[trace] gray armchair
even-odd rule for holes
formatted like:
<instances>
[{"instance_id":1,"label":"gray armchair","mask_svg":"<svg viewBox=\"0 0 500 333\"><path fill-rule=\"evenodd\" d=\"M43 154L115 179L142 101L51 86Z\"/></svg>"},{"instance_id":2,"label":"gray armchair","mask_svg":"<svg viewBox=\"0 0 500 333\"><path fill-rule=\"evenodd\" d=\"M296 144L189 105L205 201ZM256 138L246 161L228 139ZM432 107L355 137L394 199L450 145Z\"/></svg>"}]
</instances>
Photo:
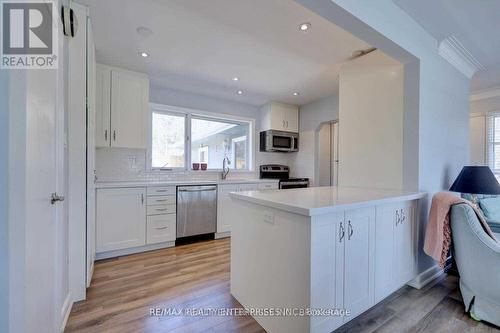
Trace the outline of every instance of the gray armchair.
<instances>
[{"instance_id":1,"label":"gray armchair","mask_svg":"<svg viewBox=\"0 0 500 333\"><path fill-rule=\"evenodd\" d=\"M451 225L455 259L460 276L460 287L466 311L470 311L473 318L482 320L500 326L500 244L491 239L484 231L472 208L465 204L460 204L452 207L450 219ZM500 238L500 234L496 234L498 240Z\"/></svg>"},{"instance_id":2,"label":"gray armchair","mask_svg":"<svg viewBox=\"0 0 500 333\"><path fill-rule=\"evenodd\" d=\"M500 233L500 221L497 221L489 219L486 216L486 220L491 229L494 233ZM497 195L493 195L477 194L476 196L478 200L480 200L484 198L497 197L499 196ZM472 200L472 196L469 194L462 194L462 198L463 198L470 201Z\"/></svg>"}]
</instances>

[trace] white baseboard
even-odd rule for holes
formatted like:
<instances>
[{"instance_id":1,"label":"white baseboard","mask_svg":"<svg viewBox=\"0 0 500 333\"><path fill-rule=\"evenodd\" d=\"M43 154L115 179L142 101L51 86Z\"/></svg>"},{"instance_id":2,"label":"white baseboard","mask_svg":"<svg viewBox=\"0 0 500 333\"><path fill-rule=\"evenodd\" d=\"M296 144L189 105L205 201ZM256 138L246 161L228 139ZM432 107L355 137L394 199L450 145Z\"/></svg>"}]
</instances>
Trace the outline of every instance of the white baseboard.
<instances>
[{"instance_id":1,"label":"white baseboard","mask_svg":"<svg viewBox=\"0 0 500 333\"><path fill-rule=\"evenodd\" d=\"M215 233L215 239L226 238L226 237L230 237L231 235L230 231L226 232L218 233Z\"/></svg>"},{"instance_id":2,"label":"white baseboard","mask_svg":"<svg viewBox=\"0 0 500 333\"><path fill-rule=\"evenodd\" d=\"M63 319L61 323L59 332L63 333L67 324L72 307L73 303L71 292L69 292L63 304L61 311L61 318L63 318Z\"/></svg>"},{"instance_id":3,"label":"white baseboard","mask_svg":"<svg viewBox=\"0 0 500 333\"><path fill-rule=\"evenodd\" d=\"M435 265L417 275L414 279L407 283L408 285L417 289L421 289L422 288L430 282L438 277L444 273L443 269L436 265Z\"/></svg>"},{"instance_id":4,"label":"white baseboard","mask_svg":"<svg viewBox=\"0 0 500 333\"><path fill-rule=\"evenodd\" d=\"M167 242L149 245L131 248L104 252L98 253L96 255L96 260L100 260L105 259L121 256L138 253L155 250L171 247L175 246L175 241Z\"/></svg>"}]
</instances>

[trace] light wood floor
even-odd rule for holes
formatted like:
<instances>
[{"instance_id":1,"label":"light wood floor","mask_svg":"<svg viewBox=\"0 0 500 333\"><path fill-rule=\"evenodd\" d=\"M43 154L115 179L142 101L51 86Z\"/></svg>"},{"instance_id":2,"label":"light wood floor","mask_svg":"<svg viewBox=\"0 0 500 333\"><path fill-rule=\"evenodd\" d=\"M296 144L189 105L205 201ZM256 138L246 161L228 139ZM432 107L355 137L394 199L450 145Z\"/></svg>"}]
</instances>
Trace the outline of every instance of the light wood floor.
<instances>
[{"instance_id":1,"label":"light wood floor","mask_svg":"<svg viewBox=\"0 0 500 333\"><path fill-rule=\"evenodd\" d=\"M259 324L251 317L230 317L214 316L210 317L150 316L150 308L232 308L241 306L229 293L229 275L230 245L229 238L193 244L101 261L96 263L93 281L88 291L87 300L74 305L65 332L211 332L264 332ZM421 290L416 290L410 287L404 287L380 304L338 330L343 332L500 332L494 327L473 321L464 311L455 277L444 276Z\"/></svg>"}]
</instances>

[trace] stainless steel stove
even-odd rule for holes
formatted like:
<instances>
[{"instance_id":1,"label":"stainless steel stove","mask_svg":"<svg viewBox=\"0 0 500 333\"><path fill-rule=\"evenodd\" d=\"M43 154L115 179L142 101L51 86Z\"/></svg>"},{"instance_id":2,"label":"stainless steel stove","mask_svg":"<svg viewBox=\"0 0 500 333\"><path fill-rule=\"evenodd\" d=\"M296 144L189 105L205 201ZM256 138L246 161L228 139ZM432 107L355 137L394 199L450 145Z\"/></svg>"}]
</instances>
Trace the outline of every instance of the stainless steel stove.
<instances>
[{"instance_id":1,"label":"stainless steel stove","mask_svg":"<svg viewBox=\"0 0 500 333\"><path fill-rule=\"evenodd\" d=\"M260 179L279 179L279 189L301 188L309 187L309 178L289 178L289 167L284 165L271 164L269 165L260 165Z\"/></svg>"}]
</instances>

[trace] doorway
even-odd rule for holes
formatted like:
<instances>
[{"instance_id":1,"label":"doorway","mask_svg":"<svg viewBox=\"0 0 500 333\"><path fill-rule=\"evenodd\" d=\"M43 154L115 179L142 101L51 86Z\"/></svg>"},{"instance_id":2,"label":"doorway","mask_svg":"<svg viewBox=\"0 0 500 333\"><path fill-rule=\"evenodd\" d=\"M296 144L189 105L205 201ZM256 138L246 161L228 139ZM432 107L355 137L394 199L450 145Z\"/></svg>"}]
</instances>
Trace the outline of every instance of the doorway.
<instances>
[{"instance_id":1,"label":"doorway","mask_svg":"<svg viewBox=\"0 0 500 333\"><path fill-rule=\"evenodd\" d=\"M318 180L317 182L318 186L338 186L338 169L339 159L338 154L339 122L337 121L324 123L320 127L318 133Z\"/></svg>"}]
</instances>

